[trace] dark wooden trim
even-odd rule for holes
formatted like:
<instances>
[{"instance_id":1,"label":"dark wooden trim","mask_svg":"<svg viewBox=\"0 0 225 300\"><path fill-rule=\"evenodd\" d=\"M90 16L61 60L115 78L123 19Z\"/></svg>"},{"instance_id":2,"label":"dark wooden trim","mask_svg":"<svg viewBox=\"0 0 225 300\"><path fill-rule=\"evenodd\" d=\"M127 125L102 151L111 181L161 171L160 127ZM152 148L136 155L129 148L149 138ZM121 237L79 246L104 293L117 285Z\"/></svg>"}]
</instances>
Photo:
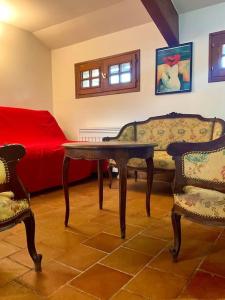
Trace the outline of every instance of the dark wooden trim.
<instances>
[{"instance_id":1,"label":"dark wooden trim","mask_svg":"<svg viewBox=\"0 0 225 300\"><path fill-rule=\"evenodd\" d=\"M218 139L207 142L196 143L182 142L176 143L172 143L168 146L167 150L168 154L169 154L174 157L183 155L189 152L202 151L214 151L220 148L224 147L224 138L225 136L224 135L218 138Z\"/></svg>"},{"instance_id":2,"label":"dark wooden trim","mask_svg":"<svg viewBox=\"0 0 225 300\"><path fill-rule=\"evenodd\" d=\"M150 122L151 120L164 119L184 118L193 118L200 119L198 120L209 122L207 121L216 122L220 122L222 126L223 130L223 134L225 134L225 122L223 119L217 118L206 118L200 115L196 114L185 114L173 112L170 113L165 115L163 115L151 117L143 121L136 121L126 124L122 127L116 137L105 137L104 136L103 141L116 140L120 137L124 130L125 129L130 126L133 126L134 128L134 133L135 131L135 127L140 124L144 124Z\"/></svg>"},{"instance_id":3,"label":"dark wooden trim","mask_svg":"<svg viewBox=\"0 0 225 300\"><path fill-rule=\"evenodd\" d=\"M156 25L169 46L177 46L179 43L179 17L175 8L171 0L141 0L147 11Z\"/></svg>"},{"instance_id":4,"label":"dark wooden trim","mask_svg":"<svg viewBox=\"0 0 225 300\"><path fill-rule=\"evenodd\" d=\"M88 61L81 62L74 65L75 79L75 96L77 99L81 98L96 97L100 96L117 94L135 92L140 92L140 49L135 50L124 53L121 53L114 55L92 60ZM101 71L107 74L106 80L108 80L108 71L107 67L110 60L118 58L118 65L123 56L130 56L131 58L132 65L135 69L132 72L132 82L125 84L121 84L110 86L103 81L100 75L100 86L91 88L85 90L80 87L81 82L80 75L80 68L86 65L96 64L96 68L102 68ZM80 92L83 91L83 93Z\"/></svg>"},{"instance_id":5,"label":"dark wooden trim","mask_svg":"<svg viewBox=\"0 0 225 300\"><path fill-rule=\"evenodd\" d=\"M209 57L208 62L209 60L208 73L208 82L216 82L225 81L225 76L217 76L213 75L213 67L214 69L213 60L213 48L214 48L212 44L213 44L213 38L216 36L225 35L225 30L221 30L223 31L220 31L212 33L209 34Z\"/></svg>"}]
</instances>

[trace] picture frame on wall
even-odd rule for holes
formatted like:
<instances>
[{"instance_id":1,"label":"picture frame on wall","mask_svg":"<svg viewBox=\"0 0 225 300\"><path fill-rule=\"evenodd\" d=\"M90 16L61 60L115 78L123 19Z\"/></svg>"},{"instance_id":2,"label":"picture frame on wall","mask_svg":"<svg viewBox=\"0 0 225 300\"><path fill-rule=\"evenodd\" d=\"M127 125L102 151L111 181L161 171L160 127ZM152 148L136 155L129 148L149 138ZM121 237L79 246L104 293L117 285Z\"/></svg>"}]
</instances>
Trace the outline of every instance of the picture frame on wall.
<instances>
[{"instance_id":1,"label":"picture frame on wall","mask_svg":"<svg viewBox=\"0 0 225 300\"><path fill-rule=\"evenodd\" d=\"M155 86L155 94L157 95L178 93L191 92L192 90L192 57L193 43L189 42L172 47L167 47L156 49L156 63Z\"/></svg>"}]
</instances>

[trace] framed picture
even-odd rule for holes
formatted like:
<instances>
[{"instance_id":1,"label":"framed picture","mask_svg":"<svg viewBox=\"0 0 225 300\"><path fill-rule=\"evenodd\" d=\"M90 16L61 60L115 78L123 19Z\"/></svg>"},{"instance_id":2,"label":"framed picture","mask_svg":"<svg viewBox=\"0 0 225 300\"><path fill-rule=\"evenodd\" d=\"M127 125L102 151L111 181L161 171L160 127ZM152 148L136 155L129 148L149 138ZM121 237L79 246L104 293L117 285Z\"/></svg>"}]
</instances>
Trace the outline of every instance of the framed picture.
<instances>
[{"instance_id":1,"label":"framed picture","mask_svg":"<svg viewBox=\"0 0 225 300\"><path fill-rule=\"evenodd\" d=\"M156 71L155 94L157 95L175 93L191 92L192 88L192 53L193 43L189 42L173 47L167 47L156 49Z\"/></svg>"}]
</instances>

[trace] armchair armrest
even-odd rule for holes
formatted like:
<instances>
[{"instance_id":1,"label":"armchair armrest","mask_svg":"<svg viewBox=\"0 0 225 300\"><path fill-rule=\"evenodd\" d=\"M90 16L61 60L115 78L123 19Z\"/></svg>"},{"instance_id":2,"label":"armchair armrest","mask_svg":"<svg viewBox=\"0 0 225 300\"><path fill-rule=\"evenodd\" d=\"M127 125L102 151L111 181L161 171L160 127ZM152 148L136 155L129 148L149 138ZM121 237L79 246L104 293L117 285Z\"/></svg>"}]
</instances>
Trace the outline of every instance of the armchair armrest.
<instances>
[{"instance_id":1,"label":"armchair armrest","mask_svg":"<svg viewBox=\"0 0 225 300\"><path fill-rule=\"evenodd\" d=\"M26 190L19 178L17 174L17 164L20 160L25 154L26 152L24 146L19 144L8 144L6 145L0 146L0 192L11 191L14 193L16 199L29 199L29 195Z\"/></svg>"},{"instance_id":2,"label":"armchair armrest","mask_svg":"<svg viewBox=\"0 0 225 300\"><path fill-rule=\"evenodd\" d=\"M175 176L175 192L181 192L183 186L188 185L192 185L201 187L206 188L212 188L219 190L225 190L225 136L223 136L218 139L209 142L199 143L174 143L169 145L167 150L168 154L172 155L175 162L176 167Z\"/></svg>"},{"instance_id":3,"label":"armchair armrest","mask_svg":"<svg viewBox=\"0 0 225 300\"><path fill-rule=\"evenodd\" d=\"M168 154L174 157L175 156L180 156L188 152L199 151L211 151L216 150L219 148L225 147L225 135L217 139L207 142L194 143L184 142L178 142L172 143L168 146L167 150Z\"/></svg>"}]
</instances>

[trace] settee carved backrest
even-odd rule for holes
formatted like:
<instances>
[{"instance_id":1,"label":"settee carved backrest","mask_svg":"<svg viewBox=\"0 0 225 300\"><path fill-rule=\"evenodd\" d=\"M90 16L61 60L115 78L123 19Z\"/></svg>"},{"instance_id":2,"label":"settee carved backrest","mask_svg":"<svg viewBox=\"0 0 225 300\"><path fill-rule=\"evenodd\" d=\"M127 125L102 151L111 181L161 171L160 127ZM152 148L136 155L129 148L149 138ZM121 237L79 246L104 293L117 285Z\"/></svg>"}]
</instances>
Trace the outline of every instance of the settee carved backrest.
<instances>
[{"instance_id":1,"label":"settee carved backrest","mask_svg":"<svg viewBox=\"0 0 225 300\"><path fill-rule=\"evenodd\" d=\"M0 193L3 192L13 192L14 195L16 200L28 198L29 200L29 196L18 177L16 167L18 162L25 154L25 150L23 146L18 144L8 144L10 145L5 145L0 147Z\"/></svg>"},{"instance_id":2,"label":"settee carved backrest","mask_svg":"<svg viewBox=\"0 0 225 300\"><path fill-rule=\"evenodd\" d=\"M170 114L160 116L152 117L144 121L136 122L129 123L122 127L119 133L116 137L110 138L104 138L105 141L110 140L130 141L149 142L158 144L158 147L154 148L157 150L166 150L169 144L173 142L178 142L182 141L189 142L207 142L211 140L215 139L219 137L225 133L225 123L222 119L216 118L205 118L199 115L191 114L170 113Z\"/></svg>"}]
</instances>

